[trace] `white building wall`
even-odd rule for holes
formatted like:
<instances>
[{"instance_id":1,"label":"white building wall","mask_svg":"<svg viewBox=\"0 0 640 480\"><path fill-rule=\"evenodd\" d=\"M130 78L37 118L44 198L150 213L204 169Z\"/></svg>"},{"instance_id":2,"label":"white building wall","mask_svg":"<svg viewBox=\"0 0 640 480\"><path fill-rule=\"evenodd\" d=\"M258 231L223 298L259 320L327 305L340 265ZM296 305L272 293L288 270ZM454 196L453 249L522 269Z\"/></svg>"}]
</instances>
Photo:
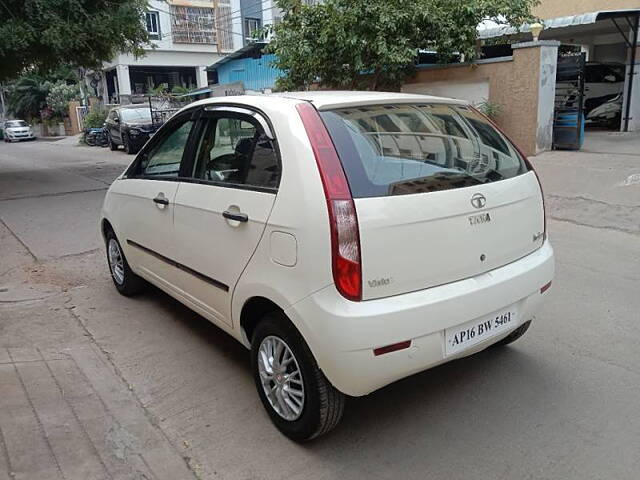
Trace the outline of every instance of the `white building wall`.
<instances>
[{"instance_id":1,"label":"white building wall","mask_svg":"<svg viewBox=\"0 0 640 480\"><path fill-rule=\"evenodd\" d=\"M206 68L226 53L219 53L218 45L204 44L174 43L172 37L172 18L170 2L163 0L149 0L149 6L148 10L158 12L160 31L160 38L151 40L155 48L146 50L145 56L137 58L130 54L119 54L112 61L103 63L103 71L107 70L116 69L118 81L117 89L123 103L128 101L126 97L132 94L128 68L133 66L148 67L179 67L194 68L197 86L202 87L207 86L207 75ZM227 0L232 14L226 13L223 20L229 20L228 25L229 30L225 32L233 37L233 46L242 46L242 21L240 13L240 0ZM188 2L182 0L179 5L184 6L188 3L191 7L213 7L214 0L192 0ZM222 32L218 31L218 38Z\"/></svg>"}]
</instances>

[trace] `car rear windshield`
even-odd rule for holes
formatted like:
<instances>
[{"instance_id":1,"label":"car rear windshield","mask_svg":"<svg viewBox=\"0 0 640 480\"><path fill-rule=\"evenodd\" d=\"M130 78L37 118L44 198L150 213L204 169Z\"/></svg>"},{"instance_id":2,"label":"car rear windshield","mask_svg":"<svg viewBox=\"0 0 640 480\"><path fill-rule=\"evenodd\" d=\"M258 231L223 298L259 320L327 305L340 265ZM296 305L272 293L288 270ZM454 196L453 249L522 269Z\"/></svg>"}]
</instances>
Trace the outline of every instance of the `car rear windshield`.
<instances>
[{"instance_id":1,"label":"car rear windshield","mask_svg":"<svg viewBox=\"0 0 640 480\"><path fill-rule=\"evenodd\" d=\"M138 109L121 109L120 115L125 122L138 123L151 122L151 114L149 108L142 108Z\"/></svg>"},{"instance_id":2,"label":"car rear windshield","mask_svg":"<svg viewBox=\"0 0 640 480\"><path fill-rule=\"evenodd\" d=\"M524 160L506 138L484 117L470 107L444 104L393 104L387 105L353 107L320 112L335 145L344 168L354 198L374 197L431 192L459 188L503 180L525 173L528 169Z\"/></svg>"}]
</instances>

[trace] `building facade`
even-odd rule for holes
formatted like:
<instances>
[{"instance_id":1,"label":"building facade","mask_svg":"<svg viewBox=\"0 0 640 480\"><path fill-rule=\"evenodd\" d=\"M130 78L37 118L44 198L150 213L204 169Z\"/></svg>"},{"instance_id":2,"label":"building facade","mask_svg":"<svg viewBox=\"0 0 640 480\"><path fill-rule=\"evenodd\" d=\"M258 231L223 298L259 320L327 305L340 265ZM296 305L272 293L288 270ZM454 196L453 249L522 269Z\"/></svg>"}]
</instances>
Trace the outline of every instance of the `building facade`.
<instances>
[{"instance_id":1,"label":"building facade","mask_svg":"<svg viewBox=\"0 0 640 480\"><path fill-rule=\"evenodd\" d=\"M219 58L241 47L243 35L239 27L242 23L240 0L149 0L149 7L142 20L150 36L153 46L147 49L144 57L136 58L130 54L120 54L110 62L104 64L102 70L102 95L104 103L129 103L137 96L142 96L163 84L167 84L170 91L179 87L190 89L205 87L216 80L207 72L207 66Z\"/></svg>"}]
</instances>

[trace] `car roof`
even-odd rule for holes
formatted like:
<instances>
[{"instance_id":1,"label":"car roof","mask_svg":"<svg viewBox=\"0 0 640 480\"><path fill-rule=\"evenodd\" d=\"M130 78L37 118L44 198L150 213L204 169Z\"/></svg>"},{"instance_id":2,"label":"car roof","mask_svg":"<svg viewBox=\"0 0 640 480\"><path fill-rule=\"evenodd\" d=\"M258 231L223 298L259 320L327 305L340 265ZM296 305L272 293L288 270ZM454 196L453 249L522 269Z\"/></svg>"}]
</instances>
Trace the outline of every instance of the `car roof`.
<instances>
[{"instance_id":1,"label":"car roof","mask_svg":"<svg viewBox=\"0 0 640 480\"><path fill-rule=\"evenodd\" d=\"M320 110L361 105L360 106L393 103L434 103L467 104L465 101L448 98L417 94L411 94L391 92L365 91L336 91L325 90L321 91L284 92L271 94L271 95L283 98L291 98L305 101L309 101Z\"/></svg>"},{"instance_id":2,"label":"car roof","mask_svg":"<svg viewBox=\"0 0 640 480\"><path fill-rule=\"evenodd\" d=\"M410 94L390 92L356 91L325 91L282 92L267 94L218 97L207 98L193 103L183 108L184 110L199 106L222 103L231 104L242 104L262 108L272 107L277 109L282 108L283 102L290 101L293 105L304 101L313 103L314 106L320 110L326 110L347 107L385 104L414 103L442 103L460 105L468 105L467 101L448 98L417 94Z\"/></svg>"}]
</instances>

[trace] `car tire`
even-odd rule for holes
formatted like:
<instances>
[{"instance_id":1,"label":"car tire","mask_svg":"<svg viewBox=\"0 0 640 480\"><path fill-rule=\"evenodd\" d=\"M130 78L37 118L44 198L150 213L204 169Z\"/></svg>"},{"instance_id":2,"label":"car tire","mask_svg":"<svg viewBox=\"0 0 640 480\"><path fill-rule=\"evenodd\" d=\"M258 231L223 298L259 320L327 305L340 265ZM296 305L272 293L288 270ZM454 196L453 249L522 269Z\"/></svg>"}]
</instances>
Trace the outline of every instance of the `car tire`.
<instances>
[{"instance_id":1,"label":"car tire","mask_svg":"<svg viewBox=\"0 0 640 480\"><path fill-rule=\"evenodd\" d=\"M531 320L529 320L516 329L507 336L493 345L495 347L505 346L514 342L520 338L526 333L529 328L531 324Z\"/></svg>"},{"instance_id":2,"label":"car tire","mask_svg":"<svg viewBox=\"0 0 640 480\"><path fill-rule=\"evenodd\" d=\"M133 147L131 145L130 139L128 135L127 134L123 134L122 139L123 137L123 144L125 152L130 155L137 153L137 150Z\"/></svg>"},{"instance_id":3,"label":"car tire","mask_svg":"<svg viewBox=\"0 0 640 480\"><path fill-rule=\"evenodd\" d=\"M115 151L118 149L118 145L114 143L111 136L109 134L108 139L108 145L111 151Z\"/></svg>"},{"instance_id":4,"label":"car tire","mask_svg":"<svg viewBox=\"0 0 640 480\"><path fill-rule=\"evenodd\" d=\"M300 334L283 313L273 312L264 317L257 326L252 337L251 354L252 369L258 394L274 425L286 436L295 441L301 442L310 440L327 433L338 425L343 414L345 402L345 395L334 388L321 371L308 346ZM281 346L280 355L268 356L264 353L277 351L277 346ZM293 406L298 408L298 412L288 406L286 400L293 402ZM286 365L281 366L280 361L287 357ZM273 392L271 397L267 398L267 390ZM300 387L302 387L302 397L300 397ZM270 365L272 376L268 371ZM279 356L280 360L272 361ZM275 347L270 350L270 345ZM295 381L301 377L301 381Z\"/></svg>"},{"instance_id":5,"label":"car tire","mask_svg":"<svg viewBox=\"0 0 640 480\"><path fill-rule=\"evenodd\" d=\"M107 260L112 279L115 286L119 293L125 296L133 296L143 291L147 283L132 271L124 254L121 246L113 230L109 229L106 233L105 237Z\"/></svg>"}]
</instances>

